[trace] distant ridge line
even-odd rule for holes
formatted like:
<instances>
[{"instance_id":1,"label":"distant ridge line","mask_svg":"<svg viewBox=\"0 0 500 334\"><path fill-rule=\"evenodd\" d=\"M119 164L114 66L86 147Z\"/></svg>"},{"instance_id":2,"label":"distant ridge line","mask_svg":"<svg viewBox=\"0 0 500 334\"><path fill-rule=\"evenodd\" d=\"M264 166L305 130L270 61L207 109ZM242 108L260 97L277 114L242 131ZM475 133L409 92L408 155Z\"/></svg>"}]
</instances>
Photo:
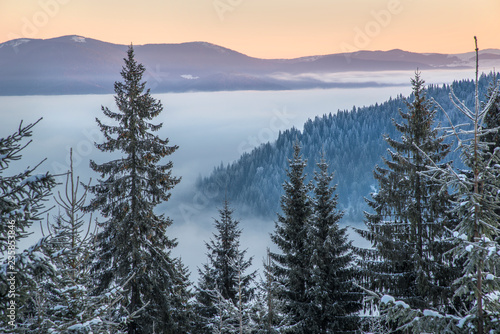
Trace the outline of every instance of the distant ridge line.
<instances>
[{"instance_id":1,"label":"distant ridge line","mask_svg":"<svg viewBox=\"0 0 500 334\"><path fill-rule=\"evenodd\" d=\"M346 53L307 56L288 59L264 59L252 57L231 49L207 42L168 43L135 45L137 60L146 66L145 79L154 93L204 91L259 90L284 90L326 88L352 88L388 85L366 80L348 82L330 76L335 73L392 71L441 70L473 68L473 53L453 54L417 53L394 49L387 51L361 51ZM128 45L109 43L78 35L69 35L47 39L16 39L0 44L0 95L53 95L76 94L107 94L113 92L113 83L120 78L119 74ZM500 67L500 49L488 49L480 52L482 66L492 69Z\"/></svg>"}]
</instances>

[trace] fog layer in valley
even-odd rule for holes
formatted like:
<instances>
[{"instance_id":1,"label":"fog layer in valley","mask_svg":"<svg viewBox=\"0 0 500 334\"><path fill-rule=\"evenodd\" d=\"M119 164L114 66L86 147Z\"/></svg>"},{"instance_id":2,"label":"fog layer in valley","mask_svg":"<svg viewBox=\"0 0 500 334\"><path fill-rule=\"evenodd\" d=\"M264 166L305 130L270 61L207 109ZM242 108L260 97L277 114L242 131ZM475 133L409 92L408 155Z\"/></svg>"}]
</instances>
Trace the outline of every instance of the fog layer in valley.
<instances>
[{"instance_id":1,"label":"fog layer in valley","mask_svg":"<svg viewBox=\"0 0 500 334\"><path fill-rule=\"evenodd\" d=\"M154 95L163 102L164 111L156 121L165 124L159 133L159 137L169 137L171 145L178 145L179 149L168 158L174 162L173 175L182 177L181 183L173 189L170 201L157 209L173 219L173 225L167 230L170 235L178 239L179 245L174 251L175 255L181 256L192 272L192 279L197 280L196 268L206 261L204 240L208 242L211 237L213 218L218 218L217 208L206 205L207 199L214 194L194 192L194 184L198 175L208 175L215 165L230 163L260 144L275 140L281 131L295 126L300 129L308 118L345 109L382 102L399 94L407 95L411 91L409 81L414 73L390 73L377 79L386 83L391 75L398 86L379 88L284 91L251 91L163 94ZM95 181L99 176L88 168L90 158L99 163L111 160L112 156L99 152L93 145L93 141L102 142L103 138L95 121L96 116L109 125L110 121L102 116L101 104L115 110L113 95L80 95L76 96L42 96L0 97L0 136L5 137L15 131L22 119L26 124L44 118L33 130L33 142L23 152L23 159L8 169L5 176L34 165L46 157L44 164L38 168L37 173L49 171L54 174L64 173L69 167L69 149L73 148L75 172L82 182ZM254 256L254 265L260 266L267 247L271 245L269 234L274 228L274 222L260 221L252 217L243 217L236 211L233 217L239 220L243 229L241 246L248 249L248 255ZM450 82L451 74L443 70L432 74L422 73L423 78L433 83ZM20 247L24 248L41 236L37 225L33 237L20 243ZM51 216L58 213L56 208L51 211ZM64 191L62 184L55 191ZM453 79L460 79L454 71ZM59 181L64 182L65 178L60 177ZM363 244L357 239L356 244ZM121 156L115 153L114 158Z\"/></svg>"}]
</instances>

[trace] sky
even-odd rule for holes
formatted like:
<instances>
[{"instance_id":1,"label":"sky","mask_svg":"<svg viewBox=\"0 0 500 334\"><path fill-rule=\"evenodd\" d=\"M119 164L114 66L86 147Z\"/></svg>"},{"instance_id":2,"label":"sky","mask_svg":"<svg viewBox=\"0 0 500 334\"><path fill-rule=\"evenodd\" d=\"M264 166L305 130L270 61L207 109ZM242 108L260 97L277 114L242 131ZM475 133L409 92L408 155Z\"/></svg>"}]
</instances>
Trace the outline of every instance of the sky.
<instances>
[{"instance_id":1,"label":"sky","mask_svg":"<svg viewBox=\"0 0 500 334\"><path fill-rule=\"evenodd\" d=\"M500 1L495 0L281 0L61 0L0 0L0 43L17 38L39 38L44 39L68 35L77 35L120 44L177 43L196 41L204 41L220 45L258 58L288 58L364 50L383 50L400 49L416 52L459 53L474 51L474 36L478 37L480 49L500 48L500 19Z\"/></svg>"}]
</instances>

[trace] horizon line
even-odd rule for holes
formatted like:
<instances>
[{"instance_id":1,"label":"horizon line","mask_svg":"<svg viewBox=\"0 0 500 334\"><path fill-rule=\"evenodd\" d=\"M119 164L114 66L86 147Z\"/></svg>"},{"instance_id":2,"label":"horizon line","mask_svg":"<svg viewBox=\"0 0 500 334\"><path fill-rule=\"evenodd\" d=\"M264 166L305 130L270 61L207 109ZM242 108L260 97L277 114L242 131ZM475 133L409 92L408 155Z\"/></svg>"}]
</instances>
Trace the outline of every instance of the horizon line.
<instances>
[{"instance_id":1,"label":"horizon line","mask_svg":"<svg viewBox=\"0 0 500 334\"><path fill-rule=\"evenodd\" d=\"M43 41L57 39L67 37L79 37L83 38L120 46L125 46L129 45L136 46L159 45L179 45L193 43L205 43L219 47L242 54L249 57L258 59L277 60L285 59L289 60L294 59L298 59L312 57L317 57L333 55L337 55L352 54L360 52L381 52L400 51L410 53L421 54L425 55L429 54L450 55L459 55L471 53L475 53L475 50L453 53L431 52L419 52L401 49L397 47L385 50L375 49L361 49L349 52L342 52L322 54L311 54L297 57L287 58L282 57L274 58L270 58L256 57L219 44L211 43L213 42L199 40L193 41L188 41L176 43L168 42L160 42L139 44L135 44L132 42L128 44L119 43L102 40L77 34L69 34L46 38L33 38L21 37L3 41L0 45L18 40L41 40ZM498 48L493 48L479 49L479 53L493 50L494 51L500 51L500 47Z\"/></svg>"}]
</instances>

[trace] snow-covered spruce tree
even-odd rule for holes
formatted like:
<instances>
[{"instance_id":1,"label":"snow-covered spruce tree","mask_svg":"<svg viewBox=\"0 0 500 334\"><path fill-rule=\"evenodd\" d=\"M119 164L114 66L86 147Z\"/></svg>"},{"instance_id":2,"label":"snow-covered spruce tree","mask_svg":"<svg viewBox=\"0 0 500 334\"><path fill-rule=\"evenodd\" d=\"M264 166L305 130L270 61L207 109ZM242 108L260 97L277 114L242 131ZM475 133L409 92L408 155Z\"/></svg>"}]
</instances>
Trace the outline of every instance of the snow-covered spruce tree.
<instances>
[{"instance_id":1,"label":"snow-covered spruce tree","mask_svg":"<svg viewBox=\"0 0 500 334\"><path fill-rule=\"evenodd\" d=\"M422 174L431 179L441 182L443 190L452 188L456 194L453 201L452 211L459 219L452 236L456 245L450 252L456 259L465 259L462 275L453 282L454 295L469 302L459 314L444 314L429 310L416 310L389 296L382 297L382 304L390 305L387 310L388 316L399 324L401 329L410 329L414 333L428 332L445 333L500 333L500 246L494 239L500 235L500 217L498 213L500 206L500 148L492 141L483 140L500 132L500 127L486 127L485 123L488 113L495 109L491 106L498 100L499 86L491 91L489 101L480 108L478 89L478 66L476 62L476 75L475 110L470 110L456 96L452 89L450 98L458 110L468 117L472 126L465 128L452 124L446 130L457 138L462 160L468 170L456 170L450 164L445 167L433 164ZM478 52L476 43L476 58Z\"/></svg>"},{"instance_id":2,"label":"snow-covered spruce tree","mask_svg":"<svg viewBox=\"0 0 500 334\"><path fill-rule=\"evenodd\" d=\"M35 273L44 274L50 277L54 277L55 273L50 259L46 258L40 251L44 245L54 241L49 238L42 238L34 245L19 253L17 245L21 239L28 236L30 227L36 222L42 219L45 209L44 204L56 183L54 177L48 173L40 174L34 173L43 161L33 167L29 167L21 172L14 172L9 175L5 175L11 163L22 159L22 151L28 146L31 141L25 142L26 139L32 136L32 129L39 121L23 126L22 121L16 132L0 139L0 213L1 217L0 232L0 252L4 261L0 269L0 302L3 306L0 310L0 331L6 333L17 330L33 317L33 301L29 292L36 288Z\"/></svg>"},{"instance_id":3,"label":"snow-covered spruce tree","mask_svg":"<svg viewBox=\"0 0 500 334\"><path fill-rule=\"evenodd\" d=\"M236 333L240 331L248 332L249 322L250 302L253 296L253 289L251 285L255 277L255 271L246 275L245 271L252 265L252 258L246 259L246 250L240 250L240 237L242 232L238 221L233 219L233 213L226 199L223 208L219 210L220 220L214 219L214 226L216 230L210 242L206 243L208 260L199 271L200 276L196 294L196 312L199 317L197 327L197 332L204 333L216 329L222 333Z\"/></svg>"},{"instance_id":4,"label":"snow-covered spruce tree","mask_svg":"<svg viewBox=\"0 0 500 334\"><path fill-rule=\"evenodd\" d=\"M310 307L307 292L307 283L311 274L310 269L311 254L308 253L309 248L307 239L312 211L312 203L309 193L311 189L311 183L305 183L304 168L307 166L300 153L300 147L298 141L294 145L293 159L289 160L289 169L287 173L289 180L285 182L283 186L285 193L281 198L282 214L278 214L278 220L275 224L275 231L270 237L281 252L269 252L272 262L269 269L273 277L273 282L277 299L280 301L282 314L286 318L287 324L278 329L294 333L308 333L306 316Z\"/></svg>"},{"instance_id":5,"label":"snow-covered spruce tree","mask_svg":"<svg viewBox=\"0 0 500 334\"><path fill-rule=\"evenodd\" d=\"M277 334L279 329L286 323L283 314L281 313L283 309L281 301L277 297L276 292L278 284L274 281L274 277L271 271L272 269L272 262L270 256L270 251L268 247L267 252L267 257L263 264L264 278L261 278L259 282L257 282L251 315L255 325L252 333L257 334Z\"/></svg>"},{"instance_id":6,"label":"snow-covered spruce tree","mask_svg":"<svg viewBox=\"0 0 500 334\"><path fill-rule=\"evenodd\" d=\"M269 304L270 291L268 290L268 286L265 281L261 280L256 283L256 285L250 313L252 322L253 324L252 333L256 334L273 333L277 333L277 332L272 325L272 312L270 312L272 309Z\"/></svg>"},{"instance_id":7,"label":"snow-covered spruce tree","mask_svg":"<svg viewBox=\"0 0 500 334\"><path fill-rule=\"evenodd\" d=\"M500 246L493 240L500 235L500 217L498 213L500 205L500 149L492 139L491 134L498 134L500 127L490 127L490 124L485 124L486 120L493 120L495 116L489 114L495 110L494 106L498 99L498 85L490 94L490 100L481 109L478 95L478 70L476 68L475 110L471 111L466 107L452 94L452 100L457 108L471 120L473 130L464 130L454 127L454 131L460 141L461 157L470 172L465 174L449 169L439 169L435 167L428 172L435 178L439 178L448 187L457 191L457 197L453 209L460 218L458 226L454 229L454 235L460 243L453 249L453 256L466 259L462 277L454 282L458 289L454 292L459 296L464 296L474 302L465 316L468 317L464 326L471 325L478 334L486 333L495 330L500 334L500 273L498 272L500 263Z\"/></svg>"},{"instance_id":8,"label":"snow-covered spruce tree","mask_svg":"<svg viewBox=\"0 0 500 334\"><path fill-rule=\"evenodd\" d=\"M207 324L205 333L222 334L235 334L239 333L243 333L243 329L238 326L239 311L236 305L234 305L232 301L224 298L218 289L210 290L213 302L213 306L216 311L208 324Z\"/></svg>"},{"instance_id":9,"label":"snow-covered spruce tree","mask_svg":"<svg viewBox=\"0 0 500 334\"><path fill-rule=\"evenodd\" d=\"M89 271L91 266L89 259L93 244L95 234L91 229L97 226L91 222L91 217L85 222L85 214L81 211L85 204L87 192L79 193L80 186L79 177L74 177L72 154L70 149L70 169L67 174L64 195L60 191L55 199L61 211L52 224L47 218L46 229L50 236L58 236L58 242L44 248L43 253L47 256L54 259L53 263L56 268L57 276L48 278L43 276L38 278L39 288L30 294L38 296L37 314L41 321L33 324L29 330L44 333L121 333L127 319L118 319L122 287L112 287L97 296L89 293L93 287L93 280Z\"/></svg>"},{"instance_id":10,"label":"snow-covered spruce tree","mask_svg":"<svg viewBox=\"0 0 500 334\"><path fill-rule=\"evenodd\" d=\"M449 308L454 304L449 301L453 295L451 284L460 274L460 269L453 265L451 255L447 252L453 245L447 238L450 234L446 228L453 228L455 223L448 212L450 196L440 183L421 175L430 159L439 164L449 151L449 145L443 143L444 139L433 126L436 110L435 106L427 99L423 81L420 77L420 73L416 71L415 78L411 80L413 89L413 102L407 102L407 111L399 110L403 123L392 122L401 135L399 140L387 137L385 139L392 149L389 149L390 159L384 159L385 167L375 167L374 176L378 183L378 191L371 194L372 199L367 201L374 213L365 213L367 230L357 229L359 234L372 243L373 249L360 249L365 280L370 289L389 294L404 301L413 307L422 309L429 308L452 312Z\"/></svg>"},{"instance_id":11,"label":"snow-covered spruce tree","mask_svg":"<svg viewBox=\"0 0 500 334\"><path fill-rule=\"evenodd\" d=\"M201 333L230 334L256 333L257 325L254 321L253 315L254 309L253 299L246 302L243 301L243 284L241 271L241 267L239 271L238 286L239 292L237 305L230 299L223 298L221 291L217 288L209 290L203 290L203 293L207 294L211 300L212 306L215 312L210 319L201 319L205 321L204 330L197 330Z\"/></svg>"},{"instance_id":12,"label":"snow-covered spruce tree","mask_svg":"<svg viewBox=\"0 0 500 334\"><path fill-rule=\"evenodd\" d=\"M97 235L97 245L92 257L94 265L92 270L96 278L95 294L99 294L110 287L121 286L128 282L122 303L127 312L121 315L127 316L143 308L143 310L137 318L127 324L127 333L153 333L153 331L165 333L187 333L188 320L183 318L184 305L181 297L186 293L186 277L179 272L178 260L171 257L171 250L178 243L166 235L166 230L173 222L167 217L156 213L154 209L158 204L168 201L171 189L181 180L171 175L172 162L161 163L162 159L175 152L178 146L168 146L168 139L163 139L152 133L161 129L162 125L149 122L159 115L163 109L162 104L151 96L149 89L145 91L146 82L141 82L145 67L134 60L134 48L130 45L121 74L123 82L115 82L115 99L118 111L114 112L106 107L102 107L103 114L119 124L107 125L96 119L101 131L104 135L106 142L95 145L101 152L122 152L125 156L102 164L91 161L90 165L93 170L101 175L98 184L87 188L95 196L84 210L89 211L99 211L105 219L100 225L102 229Z\"/></svg>"},{"instance_id":13,"label":"snow-covered spruce tree","mask_svg":"<svg viewBox=\"0 0 500 334\"><path fill-rule=\"evenodd\" d=\"M336 333L353 333L360 327L358 313L362 306L362 293L354 284L354 279L359 273L354 264L354 254L352 248L352 242L348 240L347 227L339 228L339 222L344 213L337 210L337 201L338 195L333 195L337 186L330 186L334 175L328 171L329 166L323 157L317 165L319 170L315 172L314 180L315 182L313 204L313 211L307 245L311 256L310 263L312 270L308 280L307 295L310 308L306 316L307 332L311 334Z\"/></svg>"}]
</instances>

